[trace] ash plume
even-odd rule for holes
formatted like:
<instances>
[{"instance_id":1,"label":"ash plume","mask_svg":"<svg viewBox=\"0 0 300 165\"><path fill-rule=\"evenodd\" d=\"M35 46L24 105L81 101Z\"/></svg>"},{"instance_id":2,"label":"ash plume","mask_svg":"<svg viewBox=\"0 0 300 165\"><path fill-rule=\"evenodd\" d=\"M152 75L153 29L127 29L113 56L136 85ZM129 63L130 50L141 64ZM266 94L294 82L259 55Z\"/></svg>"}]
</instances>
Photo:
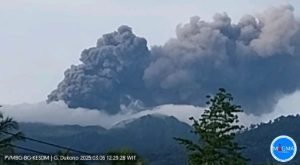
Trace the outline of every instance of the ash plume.
<instances>
[{"instance_id":1,"label":"ash plume","mask_svg":"<svg viewBox=\"0 0 300 165\"><path fill-rule=\"evenodd\" d=\"M128 98L143 98L144 93L142 93L145 88L142 80L143 72L148 63L149 51L147 47L146 39L135 36L132 32L131 28L127 26L120 26L116 32L103 35L98 41L96 46L82 51L80 60L82 64L75 66L74 65L65 71L65 78L58 86L48 97L48 102L62 100L72 108L83 107L93 109L105 109L110 113L117 113L120 109L121 100L128 100Z\"/></svg>"},{"instance_id":2,"label":"ash plume","mask_svg":"<svg viewBox=\"0 0 300 165\"><path fill-rule=\"evenodd\" d=\"M71 107L78 107L104 109L111 113L119 112L124 97L133 98L140 101L146 106L153 106L165 104L181 104L204 105L206 94L213 93L220 87L225 88L233 94L237 103L242 105L247 113L258 115L271 112L274 106L282 96L295 92L300 86L300 40L299 21L293 14L293 7L288 5L269 9L257 16L246 15L237 23L232 23L231 19L226 13L216 14L212 22L205 21L196 16L191 18L189 23L177 26L176 37L171 39L162 46L152 46L151 51L147 49L146 40L135 36L129 27L121 26L118 31L104 35L98 42L97 46L83 51L81 57L82 65L73 66L65 72L65 78L48 97L48 101L64 100Z\"/></svg>"}]
</instances>

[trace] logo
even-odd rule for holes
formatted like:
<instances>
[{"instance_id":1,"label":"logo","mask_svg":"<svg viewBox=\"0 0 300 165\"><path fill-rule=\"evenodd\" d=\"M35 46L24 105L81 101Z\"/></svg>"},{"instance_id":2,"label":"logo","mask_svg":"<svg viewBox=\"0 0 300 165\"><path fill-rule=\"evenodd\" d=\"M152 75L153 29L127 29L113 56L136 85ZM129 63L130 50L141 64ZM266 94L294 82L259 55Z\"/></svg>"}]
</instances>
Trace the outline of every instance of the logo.
<instances>
[{"instance_id":1,"label":"logo","mask_svg":"<svg viewBox=\"0 0 300 165\"><path fill-rule=\"evenodd\" d=\"M283 135L276 137L272 142L270 148L271 154L273 157L275 159L280 162L287 162L291 160L295 157L297 151L297 147L295 142L291 137L284 135Z\"/></svg>"}]
</instances>

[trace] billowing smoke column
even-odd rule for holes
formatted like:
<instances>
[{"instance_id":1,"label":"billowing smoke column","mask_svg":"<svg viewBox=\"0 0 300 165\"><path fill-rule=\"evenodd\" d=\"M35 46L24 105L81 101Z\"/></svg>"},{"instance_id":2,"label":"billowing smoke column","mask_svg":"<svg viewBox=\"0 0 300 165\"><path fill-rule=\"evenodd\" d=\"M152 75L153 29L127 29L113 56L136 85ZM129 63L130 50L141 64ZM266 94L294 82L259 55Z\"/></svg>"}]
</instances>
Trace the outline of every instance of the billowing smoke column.
<instances>
[{"instance_id":1,"label":"billowing smoke column","mask_svg":"<svg viewBox=\"0 0 300 165\"><path fill-rule=\"evenodd\" d=\"M123 26L116 32L104 35L98 42L97 47L84 50L81 57L82 65L71 67L65 74L65 79L61 82L56 90L49 95L48 101L63 100L71 107L80 107L105 109L110 113L118 112L124 96L132 99L141 100L145 105L152 106L164 104L184 104L203 105L205 95L214 92L220 87L228 89L234 96L237 102L242 105L247 113L260 114L272 111L273 107L280 97L295 91L300 87L300 40L299 21L293 16L293 8L289 6L282 6L277 8L271 8L257 17L246 15L237 24L233 24L226 14L215 14L213 22L206 22L197 17L193 17L188 24L178 26L176 32L177 37L169 40L164 46L154 46L149 53L144 39L136 37L129 28Z\"/></svg>"},{"instance_id":2,"label":"billowing smoke column","mask_svg":"<svg viewBox=\"0 0 300 165\"><path fill-rule=\"evenodd\" d=\"M120 26L117 32L103 35L104 36L97 41L97 46L84 50L81 55L82 64L77 66L71 66L71 68L65 71L65 79L59 84L57 89L52 92L48 97L48 101L64 100L71 108L82 107L94 109L104 109L111 113L117 113L120 109L120 105L122 101L125 103L134 99L132 98L143 98L145 94L143 90L145 89L144 84L142 79L144 70L148 64L149 52L146 40L135 36L130 28L126 26Z\"/></svg>"}]
</instances>

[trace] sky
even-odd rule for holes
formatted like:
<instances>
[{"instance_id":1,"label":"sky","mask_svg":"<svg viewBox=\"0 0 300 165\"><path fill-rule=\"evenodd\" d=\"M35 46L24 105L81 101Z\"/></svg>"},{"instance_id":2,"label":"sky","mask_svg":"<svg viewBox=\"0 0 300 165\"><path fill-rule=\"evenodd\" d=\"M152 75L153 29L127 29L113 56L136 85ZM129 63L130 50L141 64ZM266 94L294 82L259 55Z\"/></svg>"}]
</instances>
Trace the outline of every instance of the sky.
<instances>
[{"instance_id":1,"label":"sky","mask_svg":"<svg viewBox=\"0 0 300 165\"><path fill-rule=\"evenodd\" d=\"M148 46L155 45L162 45L170 38L175 36L175 29L177 24L188 22L190 17L197 15L206 20L211 20L214 14L218 12L225 12L236 22L245 14L255 14L269 7L289 3L294 6L296 15L300 15L298 9L300 6L300 2L296 0L285 1L283 0L243 0L238 1L234 0L167 0L163 1L155 0L150 1L130 0L126 1L120 0L53 0L49 1L31 0L0 0L0 76L0 103L6 104L35 103L46 99L47 95L52 91L63 78L63 73L70 65L79 63L79 57L82 50L95 45L97 40L103 34L114 31L121 25L128 25L132 27L135 34L146 38L148 42Z\"/></svg>"}]
</instances>

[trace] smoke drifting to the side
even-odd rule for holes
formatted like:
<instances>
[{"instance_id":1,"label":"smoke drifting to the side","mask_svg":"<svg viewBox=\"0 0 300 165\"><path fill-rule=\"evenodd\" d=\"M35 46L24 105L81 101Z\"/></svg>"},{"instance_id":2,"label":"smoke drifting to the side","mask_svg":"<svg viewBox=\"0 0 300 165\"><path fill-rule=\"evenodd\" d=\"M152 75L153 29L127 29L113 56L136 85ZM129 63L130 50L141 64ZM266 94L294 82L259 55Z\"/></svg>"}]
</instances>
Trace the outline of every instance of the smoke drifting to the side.
<instances>
[{"instance_id":1,"label":"smoke drifting to the side","mask_svg":"<svg viewBox=\"0 0 300 165\"><path fill-rule=\"evenodd\" d=\"M280 96L293 92L300 87L300 78L299 33L299 21L293 16L293 8L290 6L284 6L277 8L273 8L256 17L248 15L243 17L238 24L232 24L230 18L225 14L215 14L213 22L207 22L203 21L198 17L193 17L189 23L178 27L176 33L178 38L172 39L163 46L155 47L152 50L152 55L156 57L145 71L144 78L146 85L156 92L153 97L161 104L168 103L180 103L197 104L202 102L203 95L214 92L219 87L224 87L234 95L237 100L249 113L260 114L266 112L270 112Z\"/></svg>"},{"instance_id":2,"label":"smoke drifting to the side","mask_svg":"<svg viewBox=\"0 0 300 165\"><path fill-rule=\"evenodd\" d=\"M133 101L142 103L147 106L153 106L165 104L183 104L202 105L205 101L205 95L213 93L220 87L225 88L232 93L238 103L242 105L247 113L259 114L271 112L281 96L295 92L300 86L300 27L299 20L294 17L292 6L281 6L277 8L271 8L256 17L249 15L244 16L237 24L232 23L230 17L225 14L215 14L213 22L206 22L197 17L192 17L189 23L177 27L176 38L172 38L164 46L154 46L151 50L147 49L146 40L135 36L129 27L122 26L115 32L104 35L98 42L97 46L83 51L81 61L84 63L78 66L73 66L65 72L65 78L49 96L48 101L64 100L71 107L79 107L104 109L109 113L119 112L121 104L129 104Z\"/></svg>"}]
</instances>

